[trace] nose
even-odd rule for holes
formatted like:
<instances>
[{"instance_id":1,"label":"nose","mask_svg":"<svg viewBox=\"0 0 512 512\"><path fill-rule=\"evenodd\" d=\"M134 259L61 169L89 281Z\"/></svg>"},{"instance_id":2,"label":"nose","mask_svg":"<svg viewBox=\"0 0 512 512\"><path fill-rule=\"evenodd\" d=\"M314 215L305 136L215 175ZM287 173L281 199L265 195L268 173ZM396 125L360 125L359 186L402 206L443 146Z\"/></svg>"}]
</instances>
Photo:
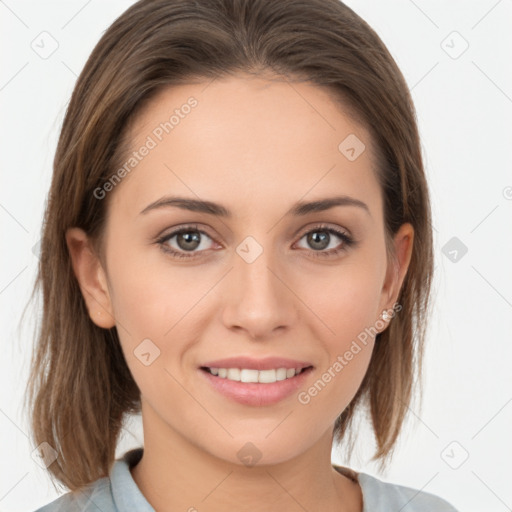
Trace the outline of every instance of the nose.
<instances>
[{"instance_id":1,"label":"nose","mask_svg":"<svg viewBox=\"0 0 512 512\"><path fill-rule=\"evenodd\" d=\"M226 284L224 307L222 318L224 325L231 330L245 331L248 337L255 340L268 339L278 331L283 331L292 327L298 321L298 300L293 292L290 280L290 273L283 270L283 265L270 255L271 250L264 250L253 262L248 262L235 253L234 258L234 267L228 275Z\"/></svg>"}]
</instances>

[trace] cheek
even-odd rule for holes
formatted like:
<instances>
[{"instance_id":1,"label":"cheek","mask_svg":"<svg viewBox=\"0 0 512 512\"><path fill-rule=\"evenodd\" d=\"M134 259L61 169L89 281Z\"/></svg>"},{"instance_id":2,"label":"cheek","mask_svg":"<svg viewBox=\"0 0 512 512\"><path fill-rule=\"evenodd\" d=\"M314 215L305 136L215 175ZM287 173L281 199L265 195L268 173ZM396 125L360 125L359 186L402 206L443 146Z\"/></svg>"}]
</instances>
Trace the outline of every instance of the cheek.
<instances>
[{"instance_id":1,"label":"cheek","mask_svg":"<svg viewBox=\"0 0 512 512\"><path fill-rule=\"evenodd\" d=\"M347 272L342 272L337 279L316 281L305 301L321 320L316 322L317 330L313 335L322 347L321 353L325 355L310 386L304 389L298 397L298 402L307 412L306 422L311 421L310 428L315 429L315 418L322 418L328 423L334 422L336 418L349 404L358 390L367 371L374 347L374 335L370 329L376 322L375 312L378 306L379 288L376 284L377 276L366 268L357 269L353 267Z\"/></svg>"},{"instance_id":2,"label":"cheek","mask_svg":"<svg viewBox=\"0 0 512 512\"><path fill-rule=\"evenodd\" d=\"M195 321L201 309L201 299L211 287L211 283L206 279L197 279L197 271L190 269L172 267L162 257L152 261L132 253L110 271L112 290L112 301L117 330L127 364L142 394L150 399L161 399L171 391L176 395L181 390L168 372L174 373L173 367L179 366L190 345L198 338L201 322Z\"/></svg>"},{"instance_id":3,"label":"cheek","mask_svg":"<svg viewBox=\"0 0 512 512\"><path fill-rule=\"evenodd\" d=\"M118 264L111 263L112 300L116 322L125 327L133 337L162 339L207 292L211 285L207 279L197 279L197 269L173 266L166 260L165 255L158 254L156 249L146 249L138 253L134 250L128 252L129 256L119 260Z\"/></svg>"},{"instance_id":4,"label":"cheek","mask_svg":"<svg viewBox=\"0 0 512 512\"><path fill-rule=\"evenodd\" d=\"M317 379L312 388L306 389L301 403L310 407L313 418L322 413L322 406L331 412L333 420L348 405L357 391L367 370L374 346L375 324L378 319L378 307L385 268L381 261L371 257L362 257L335 268L325 269L313 278L304 276L300 287L303 299L315 315L316 321L308 324L317 326L314 336L322 346L325 356L319 369Z\"/></svg>"},{"instance_id":5,"label":"cheek","mask_svg":"<svg viewBox=\"0 0 512 512\"><path fill-rule=\"evenodd\" d=\"M120 251L127 256L121 258L112 251L109 262L109 273L111 284L111 296L118 334L127 363L142 392L152 393L151 387L156 386L157 393L162 379L168 386L169 376L164 370L181 367L191 347L200 339L211 312L205 310L214 298L215 292L212 288L219 278L217 274L193 267L181 266L168 261L166 255L159 252L158 248L144 248L139 251L134 246L130 250ZM202 278L197 278L200 271Z\"/></svg>"},{"instance_id":6,"label":"cheek","mask_svg":"<svg viewBox=\"0 0 512 512\"><path fill-rule=\"evenodd\" d=\"M334 423L336 419L348 406L356 394L367 371L373 348L373 343L364 344L356 343L349 352L351 356L349 361L346 352L335 353L327 365L319 369L314 380L311 381L309 386L301 390L297 397L298 405L305 412L302 416L304 423L303 427L312 430L326 428Z\"/></svg>"},{"instance_id":7,"label":"cheek","mask_svg":"<svg viewBox=\"0 0 512 512\"><path fill-rule=\"evenodd\" d=\"M322 338L330 340L330 344L343 344L355 337L366 328L372 326L377 319L376 313L381 296L383 274L384 270L379 262L365 261L353 262L326 269L312 277L306 273L300 279L299 294L312 312L323 322L325 334Z\"/></svg>"}]
</instances>

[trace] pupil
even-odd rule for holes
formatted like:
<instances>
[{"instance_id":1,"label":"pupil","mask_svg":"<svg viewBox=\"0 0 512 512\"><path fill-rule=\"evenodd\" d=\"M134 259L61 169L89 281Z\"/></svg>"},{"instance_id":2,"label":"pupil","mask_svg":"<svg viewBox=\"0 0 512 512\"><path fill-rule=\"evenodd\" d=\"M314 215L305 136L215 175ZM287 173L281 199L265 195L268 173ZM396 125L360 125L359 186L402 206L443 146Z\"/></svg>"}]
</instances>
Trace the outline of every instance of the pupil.
<instances>
[{"instance_id":1,"label":"pupil","mask_svg":"<svg viewBox=\"0 0 512 512\"><path fill-rule=\"evenodd\" d=\"M319 231L317 232L313 232L308 235L308 242L313 248L320 249L325 249L329 244L329 239L330 235L327 232Z\"/></svg>"},{"instance_id":2,"label":"pupil","mask_svg":"<svg viewBox=\"0 0 512 512\"><path fill-rule=\"evenodd\" d=\"M192 232L186 232L178 234L177 239L178 244L181 249L187 250L191 250L196 248L200 243L199 237L200 239L199 233L190 231Z\"/></svg>"}]
</instances>

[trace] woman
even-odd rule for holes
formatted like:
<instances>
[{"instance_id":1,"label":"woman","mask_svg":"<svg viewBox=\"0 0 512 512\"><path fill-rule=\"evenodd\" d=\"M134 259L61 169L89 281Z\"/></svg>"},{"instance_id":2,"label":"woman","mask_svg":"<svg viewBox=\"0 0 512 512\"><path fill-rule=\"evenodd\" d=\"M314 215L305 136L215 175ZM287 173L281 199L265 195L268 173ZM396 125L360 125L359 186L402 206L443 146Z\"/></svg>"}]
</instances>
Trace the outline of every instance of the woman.
<instances>
[{"instance_id":1,"label":"woman","mask_svg":"<svg viewBox=\"0 0 512 512\"><path fill-rule=\"evenodd\" d=\"M180 0L143 0L130 7L105 33L91 55L75 87L59 139L41 246L41 264L37 284L43 290L44 314L30 381L33 437L51 474L71 491L40 510L266 510L407 511L456 510L443 499L330 463L332 441L350 446L355 440L351 425L358 410L369 410L376 441L375 459L384 467L396 444L420 369L432 271L432 238L429 202L413 105L402 74L374 30L338 0ZM142 412L144 445L115 460L116 443L127 415Z\"/></svg>"}]
</instances>

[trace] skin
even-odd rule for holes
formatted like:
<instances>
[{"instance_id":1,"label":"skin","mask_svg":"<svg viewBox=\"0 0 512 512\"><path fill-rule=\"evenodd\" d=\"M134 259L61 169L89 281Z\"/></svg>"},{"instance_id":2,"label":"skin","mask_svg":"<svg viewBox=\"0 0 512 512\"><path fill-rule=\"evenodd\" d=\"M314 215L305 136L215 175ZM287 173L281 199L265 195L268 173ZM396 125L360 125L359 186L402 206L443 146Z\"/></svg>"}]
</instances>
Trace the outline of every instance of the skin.
<instances>
[{"instance_id":1,"label":"skin","mask_svg":"<svg viewBox=\"0 0 512 512\"><path fill-rule=\"evenodd\" d=\"M277 404L263 407L241 405L216 392L199 373L198 366L209 360L237 355L260 357L272 355L308 361L315 366L302 390L306 390L347 350L364 328L376 325L383 310L393 308L410 261L413 238L413 226L405 223L393 239L398 263L387 260L381 191L372 167L372 142L367 131L347 117L324 89L307 83L294 83L240 74L211 82L182 85L166 89L153 99L135 120L129 134L136 151L157 126L194 95L199 104L110 192L103 261L95 252L86 233L75 227L65 233L74 269L92 321L104 329L116 326L128 365L141 391L145 450L142 460L131 470L133 478L150 504L158 511L185 510L223 511L227 510L296 511L311 510L362 511L361 487L333 469L330 461L334 422L356 393L368 367L374 344L374 338L306 405L300 403L295 394ZM190 222L206 232L192 259L173 259L154 240ZM233 212L230 219L168 206L140 214L147 205L168 194L218 202ZM303 216L284 215L295 202L317 200L342 194L364 202L369 210L354 206L339 206ZM349 247L333 233L326 249L310 244L306 235L323 223L350 234L358 244ZM355 161L349 161L337 147L350 134L356 134L367 148ZM235 251L248 235L254 238L264 251L250 264ZM149 366L143 365L133 351L148 337L161 352ZM256 466L245 466L236 453L250 441L262 455ZM164 243L182 253L186 247L175 237ZM330 258L314 256L340 246L345 249Z\"/></svg>"}]
</instances>

